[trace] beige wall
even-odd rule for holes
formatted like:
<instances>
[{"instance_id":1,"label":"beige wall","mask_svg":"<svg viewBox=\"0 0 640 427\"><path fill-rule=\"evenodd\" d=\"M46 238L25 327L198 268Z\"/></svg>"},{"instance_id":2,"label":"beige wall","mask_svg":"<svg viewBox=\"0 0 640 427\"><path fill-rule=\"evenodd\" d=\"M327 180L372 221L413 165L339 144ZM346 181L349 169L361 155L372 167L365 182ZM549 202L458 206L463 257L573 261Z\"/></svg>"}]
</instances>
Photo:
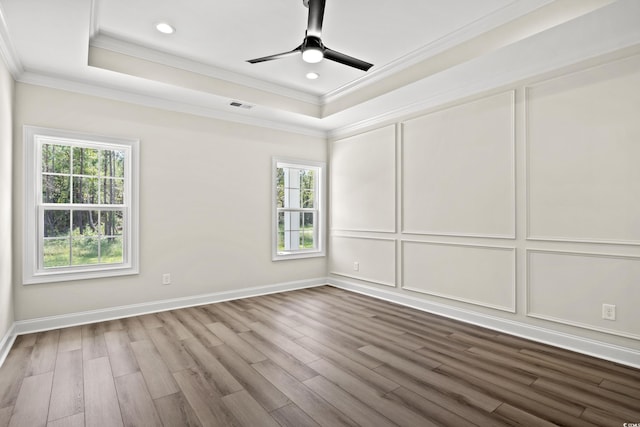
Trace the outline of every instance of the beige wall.
<instances>
[{"instance_id":1,"label":"beige wall","mask_svg":"<svg viewBox=\"0 0 640 427\"><path fill-rule=\"evenodd\" d=\"M0 343L14 322L12 271L12 141L12 118L14 87L14 82L0 55Z\"/></svg>"},{"instance_id":2,"label":"beige wall","mask_svg":"<svg viewBox=\"0 0 640 427\"><path fill-rule=\"evenodd\" d=\"M21 285L22 240L15 241L15 317L19 320L182 297L318 278L326 276L326 260L322 258L271 262L271 157L277 156L326 162L327 148L324 139L170 112L25 84L16 84L14 174L16 195L14 208L15 230L22 230L23 188L22 125L31 125L140 139L140 274L116 278L35 285ZM162 286L161 280L162 273L171 273L172 285Z\"/></svg>"},{"instance_id":3,"label":"beige wall","mask_svg":"<svg viewBox=\"0 0 640 427\"><path fill-rule=\"evenodd\" d=\"M396 132L385 132L391 125L331 143L331 187L333 208L341 213L332 225L329 269L336 278L391 291L450 307L640 350L640 214L640 122L637 115L640 98L640 56L636 55L590 68L568 70L517 84L471 100L462 100L395 123ZM391 232L374 224L393 225L386 210L366 209L355 213L367 227L347 227L340 206L351 203L345 189L362 190L360 206L375 206L379 198L395 201L398 226ZM385 180L380 195L367 190L372 175L361 162L368 151L378 152L375 162ZM617 305L616 321L602 319L602 304Z\"/></svg>"}]
</instances>

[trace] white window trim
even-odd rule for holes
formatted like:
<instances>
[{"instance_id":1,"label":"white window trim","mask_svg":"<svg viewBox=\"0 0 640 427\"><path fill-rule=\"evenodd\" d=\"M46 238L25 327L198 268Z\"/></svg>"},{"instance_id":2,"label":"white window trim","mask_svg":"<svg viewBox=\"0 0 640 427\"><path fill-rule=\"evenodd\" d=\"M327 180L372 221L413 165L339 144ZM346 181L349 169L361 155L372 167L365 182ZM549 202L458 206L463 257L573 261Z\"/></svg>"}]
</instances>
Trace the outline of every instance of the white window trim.
<instances>
[{"instance_id":1,"label":"white window trim","mask_svg":"<svg viewBox=\"0 0 640 427\"><path fill-rule=\"evenodd\" d=\"M323 257L326 255L325 242L326 218L326 210L325 205L326 197L325 193L326 183L326 163L322 162L276 157L272 157L272 181L271 181L272 193L272 261L278 261L296 259L319 257ZM289 167L300 168L315 168L319 171L316 180L317 191L318 213L318 217L316 233L317 241L317 249L313 250L303 250L284 253L278 251L278 217L277 194L277 168L279 163Z\"/></svg>"},{"instance_id":2,"label":"white window trim","mask_svg":"<svg viewBox=\"0 0 640 427\"><path fill-rule=\"evenodd\" d=\"M23 253L23 285L99 278L138 274L139 270L139 140L102 136L71 131L30 126L23 126L24 164L24 196ZM129 154L125 163L125 175L128 179L125 195L127 199L126 220L127 228L123 234L124 238L123 254L125 262L121 264L70 267L52 270L46 270L40 267L39 263L41 256L40 252L41 226L38 211L39 207L38 200L41 189L41 182L37 179L39 175L38 138L59 139L66 144L68 140L120 149L125 148Z\"/></svg>"}]
</instances>

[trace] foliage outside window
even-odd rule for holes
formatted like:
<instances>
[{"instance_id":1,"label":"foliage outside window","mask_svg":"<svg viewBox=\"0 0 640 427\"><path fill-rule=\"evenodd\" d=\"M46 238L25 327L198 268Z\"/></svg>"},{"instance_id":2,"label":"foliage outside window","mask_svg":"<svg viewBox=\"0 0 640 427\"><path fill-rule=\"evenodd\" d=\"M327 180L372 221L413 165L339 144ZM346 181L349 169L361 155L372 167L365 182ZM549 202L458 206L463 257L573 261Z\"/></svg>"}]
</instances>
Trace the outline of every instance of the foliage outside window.
<instances>
[{"instance_id":1,"label":"foliage outside window","mask_svg":"<svg viewBox=\"0 0 640 427\"><path fill-rule=\"evenodd\" d=\"M274 171L275 227L273 260L277 260L324 255L323 236L323 229L324 219L322 215L324 165L316 162L299 162L274 159Z\"/></svg>"},{"instance_id":2,"label":"foliage outside window","mask_svg":"<svg viewBox=\"0 0 640 427\"><path fill-rule=\"evenodd\" d=\"M137 273L137 141L85 135L50 129L25 127L26 188L28 192L26 196L27 219L25 223L25 260L24 283L35 283Z\"/></svg>"}]
</instances>

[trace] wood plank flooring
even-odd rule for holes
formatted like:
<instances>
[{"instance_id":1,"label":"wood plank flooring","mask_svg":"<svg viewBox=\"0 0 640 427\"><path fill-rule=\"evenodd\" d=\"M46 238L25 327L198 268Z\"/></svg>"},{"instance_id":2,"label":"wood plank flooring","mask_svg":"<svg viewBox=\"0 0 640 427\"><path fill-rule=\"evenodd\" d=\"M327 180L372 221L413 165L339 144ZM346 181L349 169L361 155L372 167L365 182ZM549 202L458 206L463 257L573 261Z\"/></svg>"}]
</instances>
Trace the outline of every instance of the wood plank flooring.
<instances>
[{"instance_id":1,"label":"wood plank flooring","mask_svg":"<svg viewBox=\"0 0 640 427\"><path fill-rule=\"evenodd\" d=\"M640 370L547 346L327 286L128 318L18 337L0 372L0 427L13 426L251 426L408 426L621 426L625 423L640 423Z\"/></svg>"}]
</instances>

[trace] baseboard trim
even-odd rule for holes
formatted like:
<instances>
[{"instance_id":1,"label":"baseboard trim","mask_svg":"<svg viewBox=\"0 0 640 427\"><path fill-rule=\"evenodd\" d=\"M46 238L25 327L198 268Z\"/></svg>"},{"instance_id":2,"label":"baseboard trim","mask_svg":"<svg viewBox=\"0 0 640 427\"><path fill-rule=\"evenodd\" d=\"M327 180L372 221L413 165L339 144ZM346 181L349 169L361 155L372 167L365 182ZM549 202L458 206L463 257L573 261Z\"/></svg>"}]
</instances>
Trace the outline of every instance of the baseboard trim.
<instances>
[{"instance_id":1,"label":"baseboard trim","mask_svg":"<svg viewBox=\"0 0 640 427\"><path fill-rule=\"evenodd\" d=\"M383 300L468 323L538 342L618 363L635 368L640 368L640 351L635 349L610 344L553 330L480 313L437 303L386 289L375 288L370 286L330 277L325 280L330 286L362 294Z\"/></svg>"},{"instance_id":2,"label":"baseboard trim","mask_svg":"<svg viewBox=\"0 0 640 427\"><path fill-rule=\"evenodd\" d=\"M328 285L409 307L524 338L633 367L640 368L640 350L618 346L557 331L433 302L405 294L330 277L320 278L226 291L117 307L46 317L14 322L0 342L0 368L18 335L86 324L151 313L257 296Z\"/></svg>"},{"instance_id":3,"label":"baseboard trim","mask_svg":"<svg viewBox=\"0 0 640 427\"><path fill-rule=\"evenodd\" d=\"M11 325L11 326L5 335L0 342L0 367L2 366L14 342L16 337L15 328L15 323Z\"/></svg>"},{"instance_id":4,"label":"baseboard trim","mask_svg":"<svg viewBox=\"0 0 640 427\"><path fill-rule=\"evenodd\" d=\"M225 301L258 296L326 285L326 278L320 278L233 290L157 301L82 312L17 321L12 328L14 337L18 335L74 326L134 316Z\"/></svg>"}]
</instances>

